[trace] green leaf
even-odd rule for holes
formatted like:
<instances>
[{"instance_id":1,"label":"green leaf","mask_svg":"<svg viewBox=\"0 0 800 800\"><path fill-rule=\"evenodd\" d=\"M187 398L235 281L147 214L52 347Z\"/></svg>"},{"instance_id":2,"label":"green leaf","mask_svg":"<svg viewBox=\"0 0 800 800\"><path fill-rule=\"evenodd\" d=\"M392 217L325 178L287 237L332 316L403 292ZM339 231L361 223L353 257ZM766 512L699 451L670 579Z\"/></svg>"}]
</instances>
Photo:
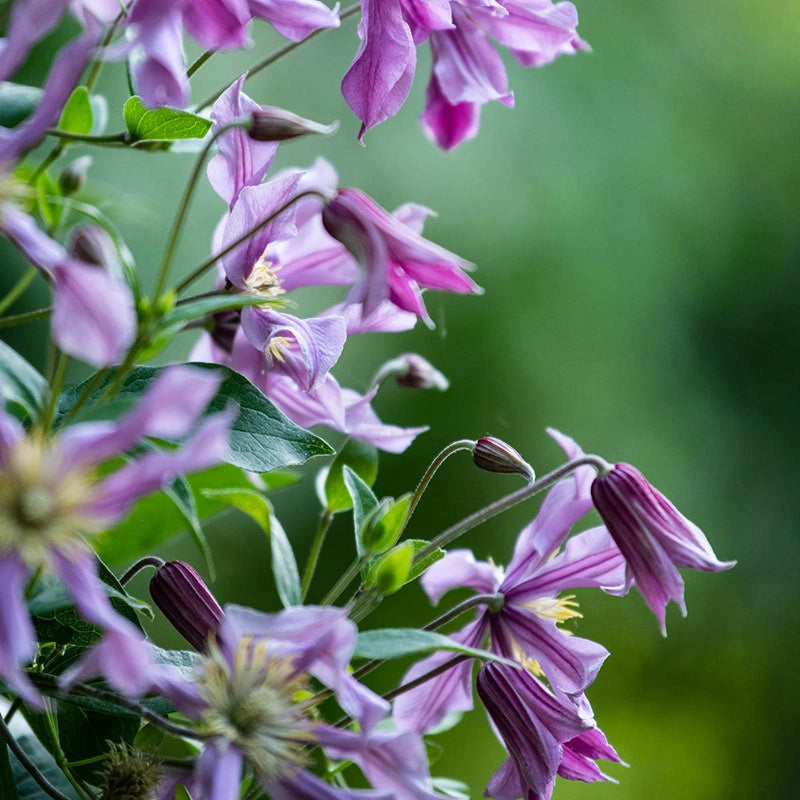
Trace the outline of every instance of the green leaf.
<instances>
[{"instance_id":1,"label":"green leaf","mask_svg":"<svg viewBox=\"0 0 800 800\"><path fill-rule=\"evenodd\" d=\"M385 504L382 500L381 506L368 521L364 533L364 546L369 552L380 553L394 545L402 531L406 518L411 496L407 494L395 501L389 499Z\"/></svg>"},{"instance_id":2,"label":"green leaf","mask_svg":"<svg viewBox=\"0 0 800 800\"><path fill-rule=\"evenodd\" d=\"M414 550L412 542L405 542L396 546L378 558L369 569L364 582L366 588L374 588L383 595L389 595L399 590L409 579Z\"/></svg>"},{"instance_id":3,"label":"green leaf","mask_svg":"<svg viewBox=\"0 0 800 800\"><path fill-rule=\"evenodd\" d=\"M7 746L5 742L0 742L0 797L9 800L19 800L19 796L16 786L14 776L9 758L9 754Z\"/></svg>"},{"instance_id":4,"label":"green leaf","mask_svg":"<svg viewBox=\"0 0 800 800\"><path fill-rule=\"evenodd\" d=\"M152 645L154 659L157 664L164 664L176 668L186 679L193 679L196 668L200 660L200 655L194 651L180 650L168 650Z\"/></svg>"},{"instance_id":5,"label":"green leaf","mask_svg":"<svg viewBox=\"0 0 800 800\"><path fill-rule=\"evenodd\" d=\"M207 413L223 410L231 403L238 407L238 413L232 425L227 462L246 470L259 473L303 463L313 456L330 454L334 451L324 440L294 424L248 380L227 367L207 364L189 364L198 368L212 369L222 374L224 378L217 394L209 406ZM139 366L130 371L119 390L118 398L138 398L151 386L166 367ZM84 383L70 389L59 398L57 418L62 419L86 387ZM89 400L95 402L103 395L114 376L113 371L96 389Z\"/></svg>"},{"instance_id":6,"label":"green leaf","mask_svg":"<svg viewBox=\"0 0 800 800\"><path fill-rule=\"evenodd\" d=\"M458 800L470 800L470 788L466 783L453 779L442 777L434 777L432 780L432 786L436 791Z\"/></svg>"},{"instance_id":7,"label":"green leaf","mask_svg":"<svg viewBox=\"0 0 800 800\"><path fill-rule=\"evenodd\" d=\"M279 598L285 607L300 605L302 601L300 578L294 554L290 543L268 500L261 494L253 490L235 490L223 489L214 491L205 492L206 496L217 497L238 508L256 521L262 528L269 538L271 554L272 570Z\"/></svg>"},{"instance_id":8,"label":"green leaf","mask_svg":"<svg viewBox=\"0 0 800 800\"><path fill-rule=\"evenodd\" d=\"M178 784L175 789L175 800L193 800L193 799L187 788L182 784Z\"/></svg>"},{"instance_id":9,"label":"green leaf","mask_svg":"<svg viewBox=\"0 0 800 800\"><path fill-rule=\"evenodd\" d=\"M57 789L71 800L79 800L77 795L64 774L58 767L53 758L35 736L30 733L18 733L12 730L20 747L39 772ZM10 761L19 800L49 800L49 795L46 794L11 752Z\"/></svg>"},{"instance_id":10,"label":"green leaf","mask_svg":"<svg viewBox=\"0 0 800 800\"><path fill-rule=\"evenodd\" d=\"M353 516L356 547L359 557L368 551L363 542L364 530L368 517L378 506L378 501L371 489L349 465L343 465L343 480L351 499L353 507Z\"/></svg>"},{"instance_id":11,"label":"green leaf","mask_svg":"<svg viewBox=\"0 0 800 800\"><path fill-rule=\"evenodd\" d=\"M222 294L213 296L201 298L180 304L163 316L161 321L163 326L168 327L182 324L209 315L228 310L237 310L249 306L263 305L265 301L263 297L243 294L236 295L232 294Z\"/></svg>"},{"instance_id":12,"label":"green leaf","mask_svg":"<svg viewBox=\"0 0 800 800\"><path fill-rule=\"evenodd\" d=\"M372 486L377 475L378 465L378 450L372 445L360 440L351 438L345 443L331 465L324 483L322 502L330 512L335 513L348 510L352 507L352 500L343 479L343 469L345 465L350 467L352 471L358 475L367 486Z\"/></svg>"},{"instance_id":13,"label":"green leaf","mask_svg":"<svg viewBox=\"0 0 800 800\"><path fill-rule=\"evenodd\" d=\"M88 90L83 86L78 86L73 91L63 109L58 125L60 130L78 134L87 135L91 133L93 125L93 113Z\"/></svg>"},{"instance_id":14,"label":"green leaf","mask_svg":"<svg viewBox=\"0 0 800 800\"><path fill-rule=\"evenodd\" d=\"M11 347L0 339L0 383L3 398L19 404L31 417L35 416L42 407L48 393L47 382L41 374Z\"/></svg>"},{"instance_id":15,"label":"green leaf","mask_svg":"<svg viewBox=\"0 0 800 800\"><path fill-rule=\"evenodd\" d=\"M388 628L367 631L358 634L354 655L368 659L393 659L411 655L420 655L443 650L471 656L482 660L495 661L516 667L520 666L515 662L481 649L464 646L447 636L435 632L409 628Z\"/></svg>"},{"instance_id":16,"label":"green leaf","mask_svg":"<svg viewBox=\"0 0 800 800\"><path fill-rule=\"evenodd\" d=\"M191 487L186 477L180 477L172 485L164 490L164 494L172 500L178 510L204 561L209 578L213 583L216 579L216 575L213 557L211 550L202 528L198 515L197 507Z\"/></svg>"},{"instance_id":17,"label":"green leaf","mask_svg":"<svg viewBox=\"0 0 800 800\"><path fill-rule=\"evenodd\" d=\"M397 546L410 545L412 558L410 567L403 584L410 583L426 571L429 566L444 557L445 551L441 548L436 549L419 562L414 563L414 558L418 552L429 545L428 540L414 539L409 539ZM363 582L366 589L376 585L379 567L384 556L378 555L371 559L362 569Z\"/></svg>"},{"instance_id":18,"label":"green leaf","mask_svg":"<svg viewBox=\"0 0 800 800\"><path fill-rule=\"evenodd\" d=\"M0 82L0 125L9 128L15 127L30 115L40 103L43 92L41 88L8 82Z\"/></svg>"},{"instance_id":19,"label":"green leaf","mask_svg":"<svg viewBox=\"0 0 800 800\"><path fill-rule=\"evenodd\" d=\"M164 107L152 110L148 109L137 95L128 99L123 108L124 119L128 131L135 140L171 140L203 138L211 127L211 121L186 111Z\"/></svg>"},{"instance_id":20,"label":"green leaf","mask_svg":"<svg viewBox=\"0 0 800 800\"><path fill-rule=\"evenodd\" d=\"M58 197L61 193L59 188L47 172L42 172L36 179L34 184L36 205L39 212L43 219L50 228L55 228L63 215L63 206L57 203L52 203L52 198Z\"/></svg>"}]
</instances>

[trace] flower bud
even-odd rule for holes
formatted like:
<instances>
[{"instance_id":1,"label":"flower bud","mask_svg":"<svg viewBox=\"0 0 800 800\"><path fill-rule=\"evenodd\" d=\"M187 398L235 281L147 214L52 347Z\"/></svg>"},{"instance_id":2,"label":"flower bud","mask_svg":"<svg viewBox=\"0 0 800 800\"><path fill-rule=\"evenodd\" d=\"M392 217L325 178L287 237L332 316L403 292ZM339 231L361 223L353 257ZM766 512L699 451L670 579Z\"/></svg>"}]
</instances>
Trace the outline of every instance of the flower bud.
<instances>
[{"instance_id":1,"label":"flower bud","mask_svg":"<svg viewBox=\"0 0 800 800\"><path fill-rule=\"evenodd\" d=\"M519 474L531 482L536 478L533 468L528 464L517 450L498 438L491 436L479 438L473 449L473 462L482 470L497 473Z\"/></svg>"},{"instance_id":2,"label":"flower bud","mask_svg":"<svg viewBox=\"0 0 800 800\"><path fill-rule=\"evenodd\" d=\"M82 262L103 268L114 277L120 280L124 280L124 271L115 245L111 237L105 229L95 223L88 223L79 226L73 230L68 247L68 252L71 257Z\"/></svg>"},{"instance_id":3,"label":"flower bud","mask_svg":"<svg viewBox=\"0 0 800 800\"><path fill-rule=\"evenodd\" d=\"M434 389L445 392L449 387L449 382L445 375L438 370L422 356L414 353L407 353L394 360L398 366L394 374L396 382L401 386L414 389Z\"/></svg>"},{"instance_id":4,"label":"flower bud","mask_svg":"<svg viewBox=\"0 0 800 800\"><path fill-rule=\"evenodd\" d=\"M207 649L210 637L218 631L224 615L221 608L198 573L188 563L177 561L164 563L154 574L149 587L151 596L154 602L181 635L197 650L203 652Z\"/></svg>"},{"instance_id":5,"label":"flower bud","mask_svg":"<svg viewBox=\"0 0 800 800\"><path fill-rule=\"evenodd\" d=\"M324 125L301 117L281 108L270 106L264 106L252 112L250 125L248 129L249 136L256 141L282 141L310 134L331 135L339 129L339 123L335 122L329 125Z\"/></svg>"},{"instance_id":6,"label":"flower bud","mask_svg":"<svg viewBox=\"0 0 800 800\"><path fill-rule=\"evenodd\" d=\"M92 156L85 155L74 160L68 165L64 169L59 176L58 183L60 190L64 196L69 196L81 190L85 183L89 169L92 163Z\"/></svg>"}]
</instances>

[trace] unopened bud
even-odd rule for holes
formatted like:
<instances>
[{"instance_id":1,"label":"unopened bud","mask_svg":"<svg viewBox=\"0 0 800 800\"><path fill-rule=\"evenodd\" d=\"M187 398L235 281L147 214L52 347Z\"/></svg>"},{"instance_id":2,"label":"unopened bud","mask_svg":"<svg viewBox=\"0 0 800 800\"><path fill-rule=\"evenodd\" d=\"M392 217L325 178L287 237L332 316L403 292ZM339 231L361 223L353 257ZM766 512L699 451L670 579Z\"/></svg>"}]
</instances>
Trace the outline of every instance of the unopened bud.
<instances>
[{"instance_id":1,"label":"unopened bud","mask_svg":"<svg viewBox=\"0 0 800 800\"><path fill-rule=\"evenodd\" d=\"M263 106L251 114L251 120L248 132L251 138L258 141L282 141L310 134L331 135L339 129L339 123L335 122L329 125L324 125L301 117L281 108L270 106Z\"/></svg>"},{"instance_id":2,"label":"unopened bud","mask_svg":"<svg viewBox=\"0 0 800 800\"><path fill-rule=\"evenodd\" d=\"M531 482L536 478L533 468L528 464L517 450L498 438L491 436L479 438L473 449L473 461L481 470L497 473L520 474Z\"/></svg>"},{"instance_id":3,"label":"unopened bud","mask_svg":"<svg viewBox=\"0 0 800 800\"><path fill-rule=\"evenodd\" d=\"M59 188L64 196L69 196L79 191L85 184L88 172L92 162L91 156L85 155L76 159L66 166L59 176L58 182Z\"/></svg>"},{"instance_id":4,"label":"unopened bud","mask_svg":"<svg viewBox=\"0 0 800 800\"><path fill-rule=\"evenodd\" d=\"M177 561L164 563L154 574L149 587L151 596L154 602L181 635L197 650L201 652L206 651L210 638L218 631L224 616L223 611L198 573L188 563Z\"/></svg>"},{"instance_id":5,"label":"unopened bud","mask_svg":"<svg viewBox=\"0 0 800 800\"><path fill-rule=\"evenodd\" d=\"M105 229L95 223L89 223L79 226L73 230L68 247L69 255L76 260L103 268L111 275L121 280L123 279L124 271L115 245L111 237Z\"/></svg>"},{"instance_id":6,"label":"unopened bud","mask_svg":"<svg viewBox=\"0 0 800 800\"><path fill-rule=\"evenodd\" d=\"M388 377L393 375L398 385L408 388L417 389L435 389L443 392L449 388L449 382L445 375L438 370L428 361L420 355L413 353L406 353L383 364L376 377L375 383L382 383Z\"/></svg>"}]
</instances>

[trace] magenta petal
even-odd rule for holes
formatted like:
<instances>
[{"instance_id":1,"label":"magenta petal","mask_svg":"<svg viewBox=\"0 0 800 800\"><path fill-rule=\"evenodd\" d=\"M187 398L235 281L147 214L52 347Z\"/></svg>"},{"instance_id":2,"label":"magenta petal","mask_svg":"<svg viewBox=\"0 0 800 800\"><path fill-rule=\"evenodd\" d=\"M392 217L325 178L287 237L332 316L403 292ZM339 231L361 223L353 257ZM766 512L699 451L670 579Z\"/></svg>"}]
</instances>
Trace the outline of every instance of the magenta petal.
<instances>
[{"instance_id":1,"label":"magenta petal","mask_svg":"<svg viewBox=\"0 0 800 800\"><path fill-rule=\"evenodd\" d=\"M55 293L52 323L54 339L63 351L97 367L109 366L119 360L134 341L137 323L132 294L127 286L99 268L73 261L65 261L54 266Z\"/></svg>"},{"instance_id":2,"label":"magenta petal","mask_svg":"<svg viewBox=\"0 0 800 800\"><path fill-rule=\"evenodd\" d=\"M217 138L218 152L209 162L207 174L212 187L231 207L234 203L243 187L260 184L272 163L278 146L276 142L262 142L253 140L243 128L233 128ZM246 75L242 75L220 96L211 108L211 117L214 122L212 133L227 123L247 117L261 107L244 93L242 88Z\"/></svg>"},{"instance_id":3,"label":"magenta petal","mask_svg":"<svg viewBox=\"0 0 800 800\"><path fill-rule=\"evenodd\" d=\"M473 102L459 102L453 105L446 99L442 92L435 74L432 74L427 88L424 113L420 117L420 123L428 139L445 151L452 150L463 142L473 139L479 132L481 105Z\"/></svg>"},{"instance_id":4,"label":"magenta petal","mask_svg":"<svg viewBox=\"0 0 800 800\"><path fill-rule=\"evenodd\" d=\"M450 590L462 587L469 587L481 594L490 594L496 592L501 580L501 575L498 569L487 562L477 561L472 551L465 549L456 549L448 552L445 557L434 563L423 575L421 579L422 586L432 603L436 605L444 594Z\"/></svg>"},{"instance_id":5,"label":"magenta petal","mask_svg":"<svg viewBox=\"0 0 800 800\"><path fill-rule=\"evenodd\" d=\"M347 103L363 124L359 136L360 141L366 130L378 124L396 113L404 102L410 89L416 62L416 51L412 33L403 15L400 0L363 0L362 5L362 18L358 29L361 45L342 82L342 92Z\"/></svg>"},{"instance_id":6,"label":"magenta petal","mask_svg":"<svg viewBox=\"0 0 800 800\"><path fill-rule=\"evenodd\" d=\"M339 27L340 22L337 10L329 8L317 0L248 0L250 11L253 17L261 18L270 22L281 35L293 41L301 41L316 30Z\"/></svg>"},{"instance_id":7,"label":"magenta petal","mask_svg":"<svg viewBox=\"0 0 800 800\"><path fill-rule=\"evenodd\" d=\"M192 787L193 791L206 800L238 800L244 760L240 751L225 740L217 739L206 746L196 765L195 772L195 781Z\"/></svg>"},{"instance_id":8,"label":"magenta petal","mask_svg":"<svg viewBox=\"0 0 800 800\"><path fill-rule=\"evenodd\" d=\"M189 33L207 49L237 49L249 45L248 25L250 16L246 0L192 0L183 7L183 22Z\"/></svg>"},{"instance_id":9,"label":"magenta petal","mask_svg":"<svg viewBox=\"0 0 800 800\"><path fill-rule=\"evenodd\" d=\"M34 707L43 709L43 702L36 690L21 668L32 659L36 652L36 637L24 599L24 585L28 575L28 568L16 554L7 551L0 555L0 676L9 687Z\"/></svg>"}]
</instances>

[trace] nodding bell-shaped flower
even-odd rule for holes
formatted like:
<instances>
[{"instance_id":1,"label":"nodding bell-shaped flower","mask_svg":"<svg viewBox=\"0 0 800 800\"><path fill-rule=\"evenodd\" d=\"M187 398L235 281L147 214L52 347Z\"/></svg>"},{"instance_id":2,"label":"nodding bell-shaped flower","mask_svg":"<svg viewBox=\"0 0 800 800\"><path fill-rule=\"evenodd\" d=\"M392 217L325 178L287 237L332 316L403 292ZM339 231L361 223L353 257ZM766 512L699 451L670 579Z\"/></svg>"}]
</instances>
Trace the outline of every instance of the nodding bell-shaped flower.
<instances>
[{"instance_id":1,"label":"nodding bell-shaped flower","mask_svg":"<svg viewBox=\"0 0 800 800\"><path fill-rule=\"evenodd\" d=\"M124 279L124 270L116 247L111 237L105 229L95 223L89 223L78 226L72 231L71 236L67 249L68 255L72 258L83 263L100 267L120 281Z\"/></svg>"},{"instance_id":2,"label":"nodding bell-shaped flower","mask_svg":"<svg viewBox=\"0 0 800 800\"><path fill-rule=\"evenodd\" d=\"M646 603L658 619L662 633L666 636L665 609L668 602L674 599L685 617L684 584L677 568L684 567L713 572L731 569L736 561L719 561L702 531L683 515L630 464L616 463L607 474L597 476L591 487L592 499L597 510L627 563L626 578L627 586L635 583Z\"/></svg>"},{"instance_id":3,"label":"nodding bell-shaped flower","mask_svg":"<svg viewBox=\"0 0 800 800\"><path fill-rule=\"evenodd\" d=\"M528 464L517 450L497 437L487 436L477 440L472 452L474 464L482 470L496 473L519 474L531 482L536 478L533 468Z\"/></svg>"},{"instance_id":4,"label":"nodding bell-shaped flower","mask_svg":"<svg viewBox=\"0 0 800 800\"><path fill-rule=\"evenodd\" d=\"M272 106L262 106L252 112L250 124L247 129L250 137L257 141L282 141L306 135L313 134L328 136L334 134L339 129L339 123L335 122L327 125L303 118L287 110Z\"/></svg>"},{"instance_id":5,"label":"nodding bell-shaped flower","mask_svg":"<svg viewBox=\"0 0 800 800\"><path fill-rule=\"evenodd\" d=\"M379 384L389 377L394 376L396 383L406 388L417 389L435 389L439 391L446 391L449 387L449 381L445 375L434 367L428 360L416 353L406 353L388 361L381 367L373 383Z\"/></svg>"},{"instance_id":6,"label":"nodding bell-shaped flower","mask_svg":"<svg viewBox=\"0 0 800 800\"><path fill-rule=\"evenodd\" d=\"M206 653L212 638L218 631L224 616L223 611L201 577L190 564L180 561L172 561L164 564L157 569L150 581L149 589L153 601L179 633L198 651Z\"/></svg>"}]
</instances>

